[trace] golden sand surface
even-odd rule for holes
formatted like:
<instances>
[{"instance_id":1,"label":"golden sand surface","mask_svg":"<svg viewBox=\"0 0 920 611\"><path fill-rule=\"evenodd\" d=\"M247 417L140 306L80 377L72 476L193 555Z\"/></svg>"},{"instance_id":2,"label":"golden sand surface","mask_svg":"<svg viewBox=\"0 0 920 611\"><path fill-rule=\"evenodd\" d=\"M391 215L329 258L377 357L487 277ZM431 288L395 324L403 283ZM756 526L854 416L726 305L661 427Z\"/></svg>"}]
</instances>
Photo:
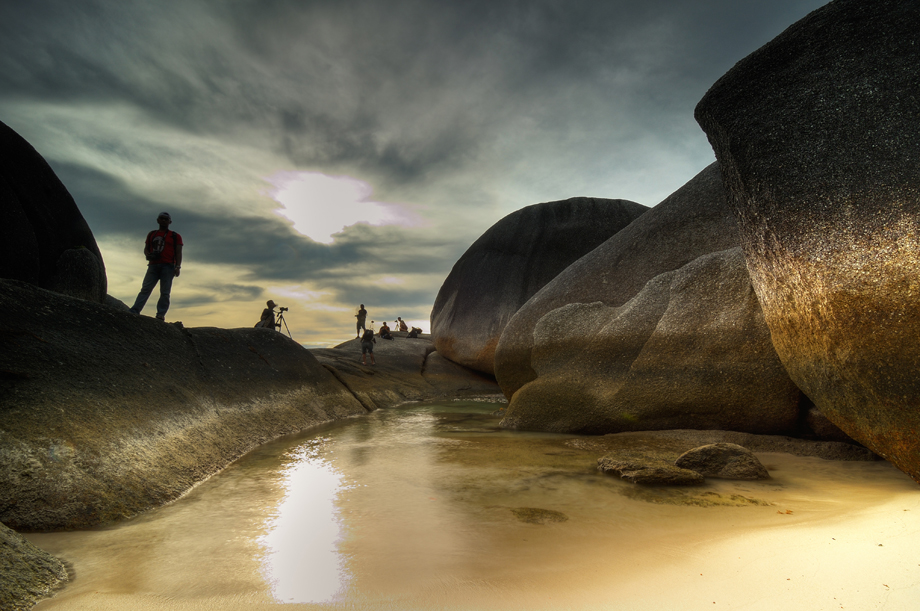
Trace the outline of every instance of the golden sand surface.
<instances>
[{"instance_id":1,"label":"golden sand surface","mask_svg":"<svg viewBox=\"0 0 920 611\"><path fill-rule=\"evenodd\" d=\"M74 581L35 610L154 611L349 609L470 610L742 609L747 610L920 609L920 486L886 462L839 462L774 453L757 454L772 476L763 482L709 481L701 488L637 496L635 486L595 471L596 456L566 443L572 436L513 433L497 429L487 406L459 403L387 410L263 446L173 504L114 527L89 531L27 535L30 541L67 561ZM715 500L711 507L692 502L694 497ZM718 505L739 497L752 503Z\"/></svg>"}]
</instances>

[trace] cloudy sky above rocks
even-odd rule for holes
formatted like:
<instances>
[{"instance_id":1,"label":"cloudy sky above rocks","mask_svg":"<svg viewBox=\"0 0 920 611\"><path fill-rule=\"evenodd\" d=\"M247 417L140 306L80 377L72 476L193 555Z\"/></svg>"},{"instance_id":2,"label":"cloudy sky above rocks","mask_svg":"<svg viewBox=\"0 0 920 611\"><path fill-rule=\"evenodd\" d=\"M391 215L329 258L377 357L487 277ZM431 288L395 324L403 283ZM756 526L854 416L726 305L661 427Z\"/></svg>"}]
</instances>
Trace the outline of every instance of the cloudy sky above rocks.
<instances>
[{"instance_id":1,"label":"cloudy sky above rocks","mask_svg":"<svg viewBox=\"0 0 920 611\"><path fill-rule=\"evenodd\" d=\"M131 305L145 269L141 243L161 210L169 211L186 244L183 274L175 284L169 320L182 320L186 326L252 326L269 298L290 307L288 320L295 339L308 346L332 345L353 336L355 307L365 302L375 322L401 317L426 329L434 297L458 256L493 223L525 205L577 196L625 198L653 207L715 158L692 113L703 93L732 65L825 2L804 0L385 1L241 0L34 0L0 2L0 120L21 134L46 158L74 197L98 240L108 270L109 293ZM144 313L153 315L153 298Z\"/></svg>"}]
</instances>

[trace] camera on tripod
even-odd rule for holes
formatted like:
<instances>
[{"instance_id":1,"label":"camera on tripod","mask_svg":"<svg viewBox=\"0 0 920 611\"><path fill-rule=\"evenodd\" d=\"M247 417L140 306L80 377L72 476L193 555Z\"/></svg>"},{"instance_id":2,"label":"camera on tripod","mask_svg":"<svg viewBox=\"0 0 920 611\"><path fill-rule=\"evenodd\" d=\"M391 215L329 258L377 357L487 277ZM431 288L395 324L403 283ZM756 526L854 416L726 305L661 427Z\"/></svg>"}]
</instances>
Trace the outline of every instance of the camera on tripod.
<instances>
[{"instance_id":1,"label":"camera on tripod","mask_svg":"<svg viewBox=\"0 0 920 611\"><path fill-rule=\"evenodd\" d=\"M279 307L279 311L282 312L288 311L290 309L287 307Z\"/></svg>"}]
</instances>

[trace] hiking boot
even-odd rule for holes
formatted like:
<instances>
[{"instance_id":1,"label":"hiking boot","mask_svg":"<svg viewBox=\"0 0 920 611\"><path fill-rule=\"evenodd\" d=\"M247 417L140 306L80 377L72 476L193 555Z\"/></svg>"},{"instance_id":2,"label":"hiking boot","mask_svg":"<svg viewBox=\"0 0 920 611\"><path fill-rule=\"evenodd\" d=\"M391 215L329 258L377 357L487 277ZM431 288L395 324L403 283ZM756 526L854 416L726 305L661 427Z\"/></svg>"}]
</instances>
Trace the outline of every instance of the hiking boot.
<instances>
[{"instance_id":1,"label":"hiking boot","mask_svg":"<svg viewBox=\"0 0 920 611\"><path fill-rule=\"evenodd\" d=\"M165 317L166 316L157 314L155 317L156 319L161 321L165 321Z\"/></svg>"}]
</instances>

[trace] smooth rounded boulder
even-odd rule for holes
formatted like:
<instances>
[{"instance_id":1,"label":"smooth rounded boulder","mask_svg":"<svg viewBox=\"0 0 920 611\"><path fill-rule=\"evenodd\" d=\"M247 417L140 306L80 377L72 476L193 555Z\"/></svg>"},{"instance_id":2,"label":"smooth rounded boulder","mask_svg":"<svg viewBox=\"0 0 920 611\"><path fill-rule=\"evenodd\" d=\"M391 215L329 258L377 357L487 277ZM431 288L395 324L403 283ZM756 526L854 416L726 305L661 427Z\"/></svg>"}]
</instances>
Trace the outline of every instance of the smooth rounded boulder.
<instances>
[{"instance_id":1,"label":"smooth rounded boulder","mask_svg":"<svg viewBox=\"0 0 920 611\"><path fill-rule=\"evenodd\" d=\"M107 282L103 260L93 235L72 197L45 160L28 142L0 121L0 204L5 214L0 250L0 278L24 281L58 293L102 303L106 298Z\"/></svg>"},{"instance_id":2,"label":"smooth rounded boulder","mask_svg":"<svg viewBox=\"0 0 920 611\"><path fill-rule=\"evenodd\" d=\"M737 217L747 265L778 355L795 383L834 424L920 482L920 378L917 374L920 353L920 124L920 2L837 0L815 11L739 63L712 87L696 108L696 117L712 143Z\"/></svg>"},{"instance_id":3,"label":"smooth rounded boulder","mask_svg":"<svg viewBox=\"0 0 920 611\"><path fill-rule=\"evenodd\" d=\"M680 456L675 462L675 466L697 472L706 477L711 477L727 479L756 480L770 479L769 474L767 470L751 450L739 445L730 443L715 443L691 449Z\"/></svg>"},{"instance_id":4,"label":"smooth rounded boulder","mask_svg":"<svg viewBox=\"0 0 920 611\"><path fill-rule=\"evenodd\" d=\"M670 429L718 429L767 434L793 434L798 426L800 393L786 374L772 346L763 315L749 280L741 247L702 256L681 268L655 276L635 297L621 307L611 307L600 302L568 304L543 316L534 330L533 367L538 376L513 395L501 424L505 428L584 434L595 434Z\"/></svg>"},{"instance_id":5,"label":"smooth rounded boulder","mask_svg":"<svg viewBox=\"0 0 920 611\"><path fill-rule=\"evenodd\" d=\"M525 207L503 218L482 235L456 263L439 291L431 315L432 339L439 354L458 364L494 376L494 353L503 329L520 306L571 263L590 251L648 211L647 207L631 201L578 197Z\"/></svg>"},{"instance_id":6,"label":"smooth rounded boulder","mask_svg":"<svg viewBox=\"0 0 920 611\"><path fill-rule=\"evenodd\" d=\"M634 297L651 280L659 274L677 269L702 255L738 246L739 241L736 221L728 204L717 164L712 163L677 191L598 247L572 264L539 291L516 312L503 331L495 353L495 376L508 400L525 384L537 378L531 361L535 328L539 320L550 311L568 304L600 302L608 307L619 307Z\"/></svg>"}]
</instances>

